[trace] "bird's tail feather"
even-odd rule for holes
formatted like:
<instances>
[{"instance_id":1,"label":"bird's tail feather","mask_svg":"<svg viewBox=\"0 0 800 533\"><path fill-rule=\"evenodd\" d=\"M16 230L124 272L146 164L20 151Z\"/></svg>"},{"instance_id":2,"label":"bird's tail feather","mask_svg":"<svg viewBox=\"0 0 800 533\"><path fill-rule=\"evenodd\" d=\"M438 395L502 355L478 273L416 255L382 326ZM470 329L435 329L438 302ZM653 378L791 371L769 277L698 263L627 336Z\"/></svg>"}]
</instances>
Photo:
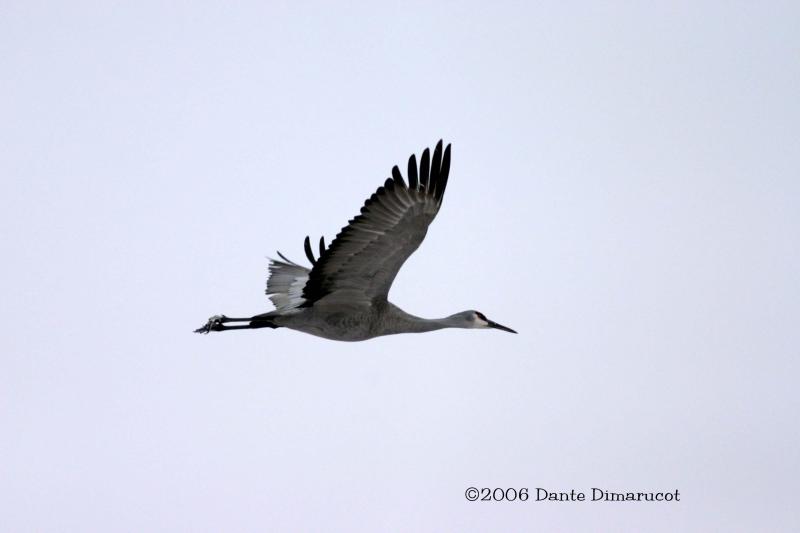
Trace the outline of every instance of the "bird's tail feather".
<instances>
[{"instance_id":1,"label":"bird's tail feather","mask_svg":"<svg viewBox=\"0 0 800 533\"><path fill-rule=\"evenodd\" d=\"M288 260L284 261L270 259L269 274L266 293L278 310L289 310L300 306L306 301L302 296L303 290L308 280L310 270Z\"/></svg>"}]
</instances>

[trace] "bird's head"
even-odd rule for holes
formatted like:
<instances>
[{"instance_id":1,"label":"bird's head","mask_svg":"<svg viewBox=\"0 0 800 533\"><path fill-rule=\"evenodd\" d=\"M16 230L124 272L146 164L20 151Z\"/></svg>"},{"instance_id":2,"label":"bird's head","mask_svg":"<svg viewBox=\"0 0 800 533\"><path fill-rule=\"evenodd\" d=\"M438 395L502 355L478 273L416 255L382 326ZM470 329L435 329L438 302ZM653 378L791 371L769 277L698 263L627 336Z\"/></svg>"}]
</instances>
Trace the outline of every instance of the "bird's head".
<instances>
[{"instance_id":1,"label":"bird's head","mask_svg":"<svg viewBox=\"0 0 800 533\"><path fill-rule=\"evenodd\" d=\"M512 329L497 323L490 320L481 312L474 310L468 310L451 316L450 318L455 322L459 322L458 327L469 328L491 328L513 333L518 333Z\"/></svg>"}]
</instances>

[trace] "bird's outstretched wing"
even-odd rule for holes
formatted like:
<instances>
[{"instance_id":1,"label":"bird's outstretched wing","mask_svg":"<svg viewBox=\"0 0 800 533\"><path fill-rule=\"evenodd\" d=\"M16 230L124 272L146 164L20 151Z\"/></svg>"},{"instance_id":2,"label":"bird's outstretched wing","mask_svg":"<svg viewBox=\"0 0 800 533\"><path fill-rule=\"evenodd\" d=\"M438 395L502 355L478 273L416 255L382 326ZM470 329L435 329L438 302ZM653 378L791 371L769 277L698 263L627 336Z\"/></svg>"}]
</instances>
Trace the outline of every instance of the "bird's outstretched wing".
<instances>
[{"instance_id":1,"label":"bird's outstretched wing","mask_svg":"<svg viewBox=\"0 0 800 533\"><path fill-rule=\"evenodd\" d=\"M441 139L436 146L431 160L429 149L424 149L418 167L414 154L408 160L408 185L404 180L397 166L392 169L392 176L366 201L359 214L342 229L326 250L322 242L319 259L314 260L308 238L306 238L306 253L314 265L302 292L303 306L311 305L318 300L328 297L354 302L371 302L385 300L395 276L408 257L418 248L425 236L429 225L439 211L449 175L451 151L450 144L443 151Z\"/></svg>"}]
</instances>

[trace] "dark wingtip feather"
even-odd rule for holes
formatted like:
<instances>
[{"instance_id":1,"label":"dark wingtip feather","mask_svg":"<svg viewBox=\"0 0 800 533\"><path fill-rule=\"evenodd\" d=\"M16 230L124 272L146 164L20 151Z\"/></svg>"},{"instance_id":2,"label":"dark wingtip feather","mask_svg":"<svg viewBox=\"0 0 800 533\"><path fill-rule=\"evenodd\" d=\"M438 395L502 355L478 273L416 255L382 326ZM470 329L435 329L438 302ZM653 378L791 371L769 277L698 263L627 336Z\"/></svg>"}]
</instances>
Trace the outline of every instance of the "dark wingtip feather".
<instances>
[{"instance_id":1,"label":"dark wingtip feather","mask_svg":"<svg viewBox=\"0 0 800 533\"><path fill-rule=\"evenodd\" d=\"M319 257L321 258L324 253L326 248L324 239L324 235L320 237L319 246Z\"/></svg>"},{"instance_id":2,"label":"dark wingtip feather","mask_svg":"<svg viewBox=\"0 0 800 533\"><path fill-rule=\"evenodd\" d=\"M441 201L445 191L449 175L451 156L451 146L449 143L444 152L442 160L440 176L435 195L437 201Z\"/></svg>"},{"instance_id":3,"label":"dark wingtip feather","mask_svg":"<svg viewBox=\"0 0 800 533\"><path fill-rule=\"evenodd\" d=\"M430 165L430 153L427 147L423 152L421 157L420 168L420 183L424 188L426 192L429 187Z\"/></svg>"},{"instance_id":4,"label":"dark wingtip feather","mask_svg":"<svg viewBox=\"0 0 800 533\"><path fill-rule=\"evenodd\" d=\"M408 170L409 188L412 190L418 190L418 172L416 158L414 154L409 157L408 164Z\"/></svg>"},{"instance_id":5,"label":"dark wingtip feather","mask_svg":"<svg viewBox=\"0 0 800 533\"><path fill-rule=\"evenodd\" d=\"M441 171L442 153L442 140L439 140L434 149L433 158L431 165L430 181L429 188L429 193L435 196L437 190L440 186L439 184Z\"/></svg>"},{"instance_id":6,"label":"dark wingtip feather","mask_svg":"<svg viewBox=\"0 0 800 533\"><path fill-rule=\"evenodd\" d=\"M304 243L304 247L305 253L312 265L316 265L316 260L313 255L310 243L310 237L306 236Z\"/></svg>"},{"instance_id":7,"label":"dark wingtip feather","mask_svg":"<svg viewBox=\"0 0 800 533\"><path fill-rule=\"evenodd\" d=\"M402 186L402 188L407 188L406 184L401 174L397 165L395 165L392 169L392 176L394 180L397 185Z\"/></svg>"}]
</instances>

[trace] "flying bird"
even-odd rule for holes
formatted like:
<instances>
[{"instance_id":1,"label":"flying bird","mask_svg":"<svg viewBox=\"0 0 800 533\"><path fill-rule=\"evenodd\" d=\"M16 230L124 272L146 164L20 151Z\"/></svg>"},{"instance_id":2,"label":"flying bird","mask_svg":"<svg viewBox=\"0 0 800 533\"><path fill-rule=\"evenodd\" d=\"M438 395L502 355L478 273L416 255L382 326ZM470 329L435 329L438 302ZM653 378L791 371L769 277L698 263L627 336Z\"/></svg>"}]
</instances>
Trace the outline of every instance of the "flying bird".
<instances>
[{"instance_id":1,"label":"flying bird","mask_svg":"<svg viewBox=\"0 0 800 533\"><path fill-rule=\"evenodd\" d=\"M388 293L399 270L411 254L419 247L441 206L450 171L451 145L443 149L441 139L434 149L432 159L427 148L422 152L419 165L413 153L408 160L407 184L396 165L392 170L392 175L364 204L359 215L349 221L327 248L323 237L319 242L319 255L315 259L309 237L305 238L304 251L313 268L308 268L288 259L278 251L280 260L270 259L266 293L277 308L273 311L245 318L231 318L224 315L211 316L205 325L194 331L198 333L244 329L284 327L332 340L359 341L391 334L425 332L447 328L483 329L492 328L515 333L512 329L487 319L485 315L475 310L463 311L444 318L426 319L409 314L388 301Z\"/></svg>"}]
</instances>

